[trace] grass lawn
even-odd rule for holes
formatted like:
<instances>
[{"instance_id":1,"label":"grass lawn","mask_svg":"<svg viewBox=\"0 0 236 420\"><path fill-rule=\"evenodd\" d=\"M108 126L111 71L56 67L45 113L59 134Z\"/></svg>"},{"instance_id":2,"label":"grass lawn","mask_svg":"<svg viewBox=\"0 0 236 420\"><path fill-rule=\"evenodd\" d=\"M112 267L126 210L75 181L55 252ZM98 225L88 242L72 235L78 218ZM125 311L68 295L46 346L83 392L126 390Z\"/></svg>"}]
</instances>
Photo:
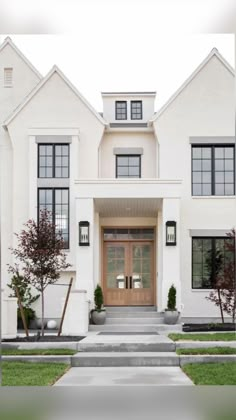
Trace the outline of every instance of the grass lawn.
<instances>
[{"instance_id":1,"label":"grass lawn","mask_svg":"<svg viewBox=\"0 0 236 420\"><path fill-rule=\"evenodd\" d=\"M191 348L177 349L176 352L179 355L231 355L236 354L236 348L224 347L213 347L211 348Z\"/></svg>"},{"instance_id":2,"label":"grass lawn","mask_svg":"<svg viewBox=\"0 0 236 420\"><path fill-rule=\"evenodd\" d=\"M2 349L1 354L4 355L51 355L73 355L77 353L77 351L76 350L66 349L21 349Z\"/></svg>"},{"instance_id":3,"label":"grass lawn","mask_svg":"<svg viewBox=\"0 0 236 420\"><path fill-rule=\"evenodd\" d=\"M227 362L225 363L191 364L187 364L182 367L182 370L188 375L195 385L236 385L236 362Z\"/></svg>"},{"instance_id":4,"label":"grass lawn","mask_svg":"<svg viewBox=\"0 0 236 420\"><path fill-rule=\"evenodd\" d=\"M171 333L167 336L174 341L184 340L203 341L236 341L236 334L235 332L229 333L205 333L203 334L199 333L187 334L189 333L184 334L180 333Z\"/></svg>"},{"instance_id":5,"label":"grass lawn","mask_svg":"<svg viewBox=\"0 0 236 420\"><path fill-rule=\"evenodd\" d=\"M63 363L41 363L19 362L2 362L2 386L49 386L54 384L69 368L69 366Z\"/></svg>"}]
</instances>

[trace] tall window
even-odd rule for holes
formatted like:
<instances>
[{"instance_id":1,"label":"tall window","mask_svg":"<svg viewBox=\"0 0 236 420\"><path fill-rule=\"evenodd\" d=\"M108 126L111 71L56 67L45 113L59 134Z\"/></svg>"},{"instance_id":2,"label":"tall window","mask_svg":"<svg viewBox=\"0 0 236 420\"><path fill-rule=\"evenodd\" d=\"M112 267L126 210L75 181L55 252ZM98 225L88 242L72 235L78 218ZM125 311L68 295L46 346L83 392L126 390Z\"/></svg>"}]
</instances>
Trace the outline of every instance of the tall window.
<instances>
[{"instance_id":1,"label":"tall window","mask_svg":"<svg viewBox=\"0 0 236 420\"><path fill-rule=\"evenodd\" d=\"M40 215L40 210L46 209L52 213L52 221L56 226L56 230L61 233L64 240L64 248L67 249L69 248L69 189L47 188L39 188L38 191L38 218Z\"/></svg>"},{"instance_id":2,"label":"tall window","mask_svg":"<svg viewBox=\"0 0 236 420\"><path fill-rule=\"evenodd\" d=\"M115 114L116 120L126 120L127 118L127 102L125 101L116 101L115 104Z\"/></svg>"},{"instance_id":3,"label":"tall window","mask_svg":"<svg viewBox=\"0 0 236 420\"><path fill-rule=\"evenodd\" d=\"M192 195L197 196L222 195L235 195L235 159L234 155L235 153L234 146L230 145L226 146L220 145L211 145L207 146L192 146Z\"/></svg>"},{"instance_id":4,"label":"tall window","mask_svg":"<svg viewBox=\"0 0 236 420\"><path fill-rule=\"evenodd\" d=\"M142 119L142 101L131 101L131 119L134 120L138 120Z\"/></svg>"},{"instance_id":5,"label":"tall window","mask_svg":"<svg viewBox=\"0 0 236 420\"><path fill-rule=\"evenodd\" d=\"M192 288L197 289L208 289L214 287L216 280L218 275L223 275L225 265L229 262L234 260L234 252L231 250L229 245L233 243L234 240L230 238L202 238L198 237L196 238L192 238ZM219 262L219 255L222 256L222 266Z\"/></svg>"},{"instance_id":6,"label":"tall window","mask_svg":"<svg viewBox=\"0 0 236 420\"><path fill-rule=\"evenodd\" d=\"M116 155L116 177L119 178L128 178L126 177L133 178L140 178L141 176L141 156L139 155Z\"/></svg>"},{"instance_id":7,"label":"tall window","mask_svg":"<svg viewBox=\"0 0 236 420\"><path fill-rule=\"evenodd\" d=\"M38 144L38 178L69 178L69 144Z\"/></svg>"}]
</instances>

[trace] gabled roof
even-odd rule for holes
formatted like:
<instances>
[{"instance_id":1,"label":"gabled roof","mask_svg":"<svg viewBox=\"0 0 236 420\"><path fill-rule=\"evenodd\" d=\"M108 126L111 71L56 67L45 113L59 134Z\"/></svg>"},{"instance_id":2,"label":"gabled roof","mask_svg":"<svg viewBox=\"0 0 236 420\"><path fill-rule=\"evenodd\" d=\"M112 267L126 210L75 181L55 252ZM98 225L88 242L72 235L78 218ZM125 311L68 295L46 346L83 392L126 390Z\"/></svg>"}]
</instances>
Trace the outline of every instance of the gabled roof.
<instances>
[{"instance_id":1,"label":"gabled roof","mask_svg":"<svg viewBox=\"0 0 236 420\"><path fill-rule=\"evenodd\" d=\"M31 100L53 75L55 73L57 73L62 79L70 88L75 94L84 104L94 115L103 125L107 125L107 123L102 117L89 103L83 96L75 87L66 77L62 71L55 65L54 65L47 75L43 78L29 94L25 97L23 101L8 117L3 123L3 127L6 128L9 124L21 111Z\"/></svg>"},{"instance_id":2,"label":"gabled roof","mask_svg":"<svg viewBox=\"0 0 236 420\"><path fill-rule=\"evenodd\" d=\"M211 59L214 56L218 58L219 60L232 75L235 76L235 71L219 52L217 48L213 48L207 56L202 62L189 77L180 87L169 99L154 115L152 119L149 120L149 123L152 123L157 120L160 116L178 96L188 85L197 75L203 68Z\"/></svg>"},{"instance_id":3,"label":"gabled roof","mask_svg":"<svg viewBox=\"0 0 236 420\"><path fill-rule=\"evenodd\" d=\"M10 45L15 52L36 75L39 79L42 79L42 75L40 73L33 65L24 55L18 48L11 39L10 37L6 37L4 41L0 46L0 52L8 45Z\"/></svg>"}]
</instances>

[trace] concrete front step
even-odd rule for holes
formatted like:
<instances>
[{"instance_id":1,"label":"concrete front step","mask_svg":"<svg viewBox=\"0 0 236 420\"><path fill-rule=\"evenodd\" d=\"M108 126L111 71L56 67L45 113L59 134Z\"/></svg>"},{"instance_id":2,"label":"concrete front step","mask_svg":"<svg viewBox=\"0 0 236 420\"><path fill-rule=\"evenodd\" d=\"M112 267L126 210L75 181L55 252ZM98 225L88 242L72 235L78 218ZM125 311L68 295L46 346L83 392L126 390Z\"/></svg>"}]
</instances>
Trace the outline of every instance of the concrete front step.
<instances>
[{"instance_id":1,"label":"concrete front step","mask_svg":"<svg viewBox=\"0 0 236 420\"><path fill-rule=\"evenodd\" d=\"M145 318L139 317L128 317L128 319L124 317L116 317L106 317L106 322L104 323L111 325L122 324L126 325L128 321L129 325L133 324L137 325L146 324L162 324L164 323L164 319L160 317L143 317Z\"/></svg>"},{"instance_id":2,"label":"concrete front step","mask_svg":"<svg viewBox=\"0 0 236 420\"><path fill-rule=\"evenodd\" d=\"M138 343L126 342L122 342L118 343L114 342L105 342L103 343L80 343L78 346L78 350L82 352L94 352L98 353L109 352L115 352L119 353L124 352L170 352L175 351L175 343L163 342L159 342L155 343L151 342L147 343L137 342Z\"/></svg>"},{"instance_id":3,"label":"concrete front step","mask_svg":"<svg viewBox=\"0 0 236 420\"><path fill-rule=\"evenodd\" d=\"M140 312L142 311L133 311L127 312L121 311L123 312L114 311L110 312L106 311L107 315L106 314L106 319L108 318L110 319L117 318L155 318L162 319L164 318L164 314L160 312L152 311Z\"/></svg>"},{"instance_id":4,"label":"concrete front step","mask_svg":"<svg viewBox=\"0 0 236 420\"><path fill-rule=\"evenodd\" d=\"M153 312L157 313L157 307L155 306L106 306L106 311L109 313L119 312L117 313L125 312Z\"/></svg>"},{"instance_id":5,"label":"concrete front step","mask_svg":"<svg viewBox=\"0 0 236 420\"><path fill-rule=\"evenodd\" d=\"M179 357L173 352L134 352L126 353L128 352L111 353L103 352L99 353L95 352L88 352L84 353L78 353L71 358L72 367L110 367L139 366L179 366Z\"/></svg>"},{"instance_id":6,"label":"concrete front step","mask_svg":"<svg viewBox=\"0 0 236 420\"><path fill-rule=\"evenodd\" d=\"M180 324L171 325L163 324L133 324L125 323L127 324L122 324L118 323L120 324L115 324L93 325L89 325L89 331L105 331L122 332L135 332L182 332L182 325Z\"/></svg>"}]
</instances>

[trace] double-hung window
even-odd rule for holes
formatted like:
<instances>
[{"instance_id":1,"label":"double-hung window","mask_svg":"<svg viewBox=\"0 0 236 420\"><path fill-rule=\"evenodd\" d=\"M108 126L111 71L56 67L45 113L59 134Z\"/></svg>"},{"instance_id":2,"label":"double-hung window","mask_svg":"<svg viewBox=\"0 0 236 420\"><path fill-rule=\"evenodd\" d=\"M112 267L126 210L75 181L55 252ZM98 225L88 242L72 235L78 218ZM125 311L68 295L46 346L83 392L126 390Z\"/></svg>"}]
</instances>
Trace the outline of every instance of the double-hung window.
<instances>
[{"instance_id":1,"label":"double-hung window","mask_svg":"<svg viewBox=\"0 0 236 420\"><path fill-rule=\"evenodd\" d=\"M194 145L192 148L192 196L205 196L216 195L220 196L235 195L235 149L233 145Z\"/></svg>"},{"instance_id":2,"label":"double-hung window","mask_svg":"<svg viewBox=\"0 0 236 420\"><path fill-rule=\"evenodd\" d=\"M51 212L52 216L52 222L56 227L56 231L62 235L64 242L64 248L67 249L69 248L69 188L38 188L38 219L40 216L40 211L46 209Z\"/></svg>"},{"instance_id":3,"label":"double-hung window","mask_svg":"<svg viewBox=\"0 0 236 420\"><path fill-rule=\"evenodd\" d=\"M119 178L140 178L141 176L141 156L139 155L116 155L116 177Z\"/></svg>"},{"instance_id":4,"label":"double-hung window","mask_svg":"<svg viewBox=\"0 0 236 420\"><path fill-rule=\"evenodd\" d=\"M192 240L192 289L206 289L213 288L215 285L217 280L224 278L224 271L231 263L234 268L234 239L227 237L194 237Z\"/></svg>"},{"instance_id":5,"label":"double-hung window","mask_svg":"<svg viewBox=\"0 0 236 420\"><path fill-rule=\"evenodd\" d=\"M38 178L69 178L69 144L38 144Z\"/></svg>"},{"instance_id":6,"label":"double-hung window","mask_svg":"<svg viewBox=\"0 0 236 420\"><path fill-rule=\"evenodd\" d=\"M116 120L127 120L127 102L125 101L116 101L115 104L115 116Z\"/></svg>"},{"instance_id":7,"label":"double-hung window","mask_svg":"<svg viewBox=\"0 0 236 420\"><path fill-rule=\"evenodd\" d=\"M131 101L131 119L134 120L141 120L142 118L142 101Z\"/></svg>"}]
</instances>

